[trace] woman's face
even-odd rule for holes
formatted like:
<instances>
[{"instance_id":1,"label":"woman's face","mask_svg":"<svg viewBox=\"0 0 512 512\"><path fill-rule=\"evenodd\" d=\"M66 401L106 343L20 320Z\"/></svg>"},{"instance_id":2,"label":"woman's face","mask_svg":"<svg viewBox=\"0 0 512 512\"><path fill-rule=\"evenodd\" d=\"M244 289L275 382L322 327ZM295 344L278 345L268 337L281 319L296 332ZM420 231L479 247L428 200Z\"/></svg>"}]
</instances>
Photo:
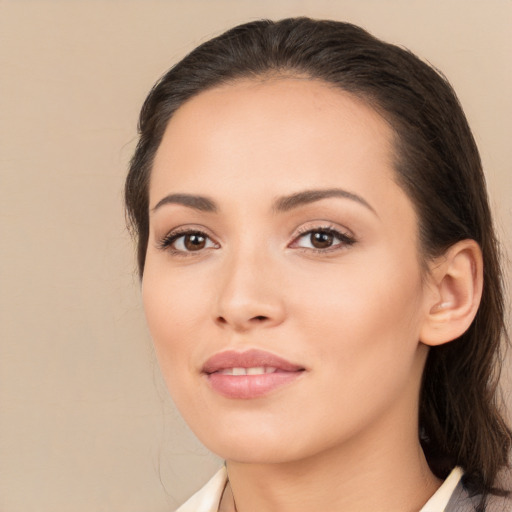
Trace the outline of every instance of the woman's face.
<instances>
[{"instance_id":1,"label":"woman's face","mask_svg":"<svg viewBox=\"0 0 512 512\"><path fill-rule=\"evenodd\" d=\"M416 216L412 204L394 180L391 129L379 115L351 95L317 81L286 78L263 81L243 81L201 93L182 106L170 121L155 159L150 186L150 233L143 282L144 307L160 365L172 397L188 424L208 448L230 461L273 462L297 460L371 436L397 436L407 423L415 429L419 388L427 348L418 342L425 311L426 296L419 259Z\"/></svg>"}]
</instances>

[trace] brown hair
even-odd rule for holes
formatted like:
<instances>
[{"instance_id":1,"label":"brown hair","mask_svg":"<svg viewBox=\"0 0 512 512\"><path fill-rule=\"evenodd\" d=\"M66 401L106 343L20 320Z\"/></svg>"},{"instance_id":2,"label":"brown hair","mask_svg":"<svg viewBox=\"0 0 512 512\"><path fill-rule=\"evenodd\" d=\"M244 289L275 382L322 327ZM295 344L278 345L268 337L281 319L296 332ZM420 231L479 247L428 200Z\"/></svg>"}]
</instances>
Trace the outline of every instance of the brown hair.
<instances>
[{"instance_id":1,"label":"brown hair","mask_svg":"<svg viewBox=\"0 0 512 512\"><path fill-rule=\"evenodd\" d=\"M172 114L187 100L205 90L243 78L260 77L270 74L300 75L322 80L362 98L389 122L395 133L395 166L397 181L412 201L418 214L421 247L425 260L442 254L449 246L463 239L473 239L481 246L484 260L484 287L480 308L469 330L455 341L431 349L426 364L420 400L420 438L432 471L442 479L457 464L465 470L465 485L475 493L482 494L481 509L488 493L498 492L493 486L499 469L506 466L512 439L512 434L499 411L497 397L500 362L500 343L505 334L503 293L497 241L495 237L478 150L454 91L442 75L405 49L380 41L359 27L346 23L295 18L276 21L261 20L236 27L198 47L162 77L149 94L142 108L139 125L140 138L126 182L125 195L128 218L138 241L138 266L142 277L148 238L148 187L153 159Z\"/></svg>"}]
</instances>

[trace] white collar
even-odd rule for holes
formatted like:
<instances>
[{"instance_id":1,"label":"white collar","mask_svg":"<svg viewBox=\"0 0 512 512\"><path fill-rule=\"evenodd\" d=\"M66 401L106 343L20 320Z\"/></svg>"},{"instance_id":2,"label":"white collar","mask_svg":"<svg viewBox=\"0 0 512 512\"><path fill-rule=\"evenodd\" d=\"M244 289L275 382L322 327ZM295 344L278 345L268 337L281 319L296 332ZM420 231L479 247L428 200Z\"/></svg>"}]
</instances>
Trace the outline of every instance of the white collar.
<instances>
[{"instance_id":1,"label":"white collar","mask_svg":"<svg viewBox=\"0 0 512 512\"><path fill-rule=\"evenodd\" d=\"M463 475L463 470L459 467L455 467L448 476L443 483L435 493L422 508L419 512L444 512L453 493Z\"/></svg>"},{"instance_id":2,"label":"white collar","mask_svg":"<svg viewBox=\"0 0 512 512\"><path fill-rule=\"evenodd\" d=\"M224 465L205 485L180 507L175 512L218 512L219 503L226 485L227 483L227 471Z\"/></svg>"}]
</instances>

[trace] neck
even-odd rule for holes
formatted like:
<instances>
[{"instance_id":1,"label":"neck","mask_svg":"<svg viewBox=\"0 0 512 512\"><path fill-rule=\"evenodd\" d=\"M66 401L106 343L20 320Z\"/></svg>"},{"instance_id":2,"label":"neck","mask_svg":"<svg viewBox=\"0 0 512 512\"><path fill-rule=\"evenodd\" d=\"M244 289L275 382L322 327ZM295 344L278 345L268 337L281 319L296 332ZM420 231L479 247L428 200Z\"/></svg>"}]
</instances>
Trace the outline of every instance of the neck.
<instances>
[{"instance_id":1,"label":"neck","mask_svg":"<svg viewBox=\"0 0 512 512\"><path fill-rule=\"evenodd\" d=\"M370 510L374 512L418 512L442 483L431 473L418 440L417 426L413 425L409 430L408 440L404 439L403 429L389 429L383 438L381 428L374 434L370 432L362 433L360 437L340 446L301 460L275 464L251 464L227 461L230 486L237 512L309 512L313 510L355 512Z\"/></svg>"}]
</instances>

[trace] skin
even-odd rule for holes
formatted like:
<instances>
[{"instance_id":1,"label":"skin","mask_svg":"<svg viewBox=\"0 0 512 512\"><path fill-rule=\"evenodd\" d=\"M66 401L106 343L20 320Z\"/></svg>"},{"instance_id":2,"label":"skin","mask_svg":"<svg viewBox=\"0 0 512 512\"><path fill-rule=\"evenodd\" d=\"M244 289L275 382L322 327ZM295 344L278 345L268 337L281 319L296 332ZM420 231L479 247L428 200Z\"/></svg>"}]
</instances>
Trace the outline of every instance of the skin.
<instances>
[{"instance_id":1,"label":"skin","mask_svg":"<svg viewBox=\"0 0 512 512\"><path fill-rule=\"evenodd\" d=\"M419 444L417 418L419 388L428 347L419 341L431 318L432 304L444 302L420 263L417 219L412 203L394 180L392 130L374 110L349 94L314 80L286 78L255 81L242 81L201 93L179 108L169 124L155 158L150 185L150 235L143 281L143 300L159 363L171 394L182 415L202 442L226 460L231 488L239 512L326 510L418 511L441 484L429 470ZM301 377L265 396L249 400L229 399L212 390L200 369L209 357L226 349L239 350L263 349L306 368ZM360 197L328 197L276 213L275 199L304 191L338 188ZM178 227L208 235L205 247L187 252L183 237L164 248L161 241ZM204 195L216 204L216 211L206 211L173 202L157 205L170 194ZM330 248L315 250L307 231L329 228L351 238L353 243L335 237Z\"/></svg>"}]
</instances>

